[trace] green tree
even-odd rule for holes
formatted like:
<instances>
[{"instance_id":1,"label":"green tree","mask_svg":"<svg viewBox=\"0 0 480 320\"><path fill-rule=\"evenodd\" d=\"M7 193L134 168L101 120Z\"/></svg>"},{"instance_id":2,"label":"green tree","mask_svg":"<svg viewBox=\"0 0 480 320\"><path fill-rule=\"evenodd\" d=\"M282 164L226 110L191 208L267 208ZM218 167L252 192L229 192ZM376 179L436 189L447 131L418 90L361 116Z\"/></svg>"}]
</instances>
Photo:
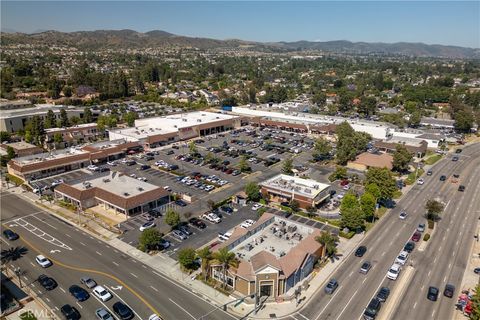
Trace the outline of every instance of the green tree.
<instances>
[{"instance_id":1,"label":"green tree","mask_svg":"<svg viewBox=\"0 0 480 320\"><path fill-rule=\"evenodd\" d=\"M399 172L404 172L408 171L409 165L413 158L413 156L407 149L403 144L398 144L397 143L395 152L393 154L393 170Z\"/></svg>"},{"instance_id":2,"label":"green tree","mask_svg":"<svg viewBox=\"0 0 480 320\"><path fill-rule=\"evenodd\" d=\"M316 104L318 106L324 105L326 101L326 94L323 92L318 92L316 93L315 93L311 100L312 100L312 103Z\"/></svg>"},{"instance_id":3,"label":"green tree","mask_svg":"<svg viewBox=\"0 0 480 320\"><path fill-rule=\"evenodd\" d=\"M415 128L419 126L421 121L421 112L418 110L414 110L416 111L412 112L409 118L409 126Z\"/></svg>"},{"instance_id":4,"label":"green tree","mask_svg":"<svg viewBox=\"0 0 480 320\"><path fill-rule=\"evenodd\" d=\"M108 120L107 117L102 115L103 116L99 116L97 120L97 128L100 132L104 132L106 128Z\"/></svg>"},{"instance_id":5,"label":"green tree","mask_svg":"<svg viewBox=\"0 0 480 320\"><path fill-rule=\"evenodd\" d=\"M248 182L245 186L245 192L249 201L256 201L260 200L261 196L260 192L260 188L257 183L253 182Z\"/></svg>"},{"instance_id":6,"label":"green tree","mask_svg":"<svg viewBox=\"0 0 480 320\"><path fill-rule=\"evenodd\" d=\"M235 265L237 265L238 262L236 258L234 253L229 251L227 247L222 248L213 254L214 258L221 266L222 268L223 280L224 278L223 285L224 289L226 286L226 275L228 270L230 266Z\"/></svg>"},{"instance_id":7,"label":"green tree","mask_svg":"<svg viewBox=\"0 0 480 320\"><path fill-rule=\"evenodd\" d=\"M474 116L472 112L466 109L463 109L456 111L454 115L455 122L454 123L455 130L458 132L465 133L470 133L472 126L473 128L474 119L475 121Z\"/></svg>"},{"instance_id":8,"label":"green tree","mask_svg":"<svg viewBox=\"0 0 480 320\"><path fill-rule=\"evenodd\" d=\"M380 188L374 183L370 183L365 186L365 193L368 193L374 196L377 201L381 196Z\"/></svg>"},{"instance_id":9,"label":"green tree","mask_svg":"<svg viewBox=\"0 0 480 320\"><path fill-rule=\"evenodd\" d=\"M329 180L333 182L333 181L338 180L346 179L348 177L347 172L347 168L342 166L336 166L336 168L334 172L329 176Z\"/></svg>"},{"instance_id":10,"label":"green tree","mask_svg":"<svg viewBox=\"0 0 480 320\"><path fill-rule=\"evenodd\" d=\"M375 113L377 106L377 102L375 98L373 97L365 97L365 96L361 98L361 101L357 109L359 113L366 115L371 115Z\"/></svg>"},{"instance_id":11,"label":"green tree","mask_svg":"<svg viewBox=\"0 0 480 320\"><path fill-rule=\"evenodd\" d=\"M317 209L316 208L312 206L309 206L306 208L307 214L309 217L314 217L317 211Z\"/></svg>"},{"instance_id":12,"label":"green tree","mask_svg":"<svg viewBox=\"0 0 480 320\"><path fill-rule=\"evenodd\" d=\"M16 156L15 151L11 146L7 146L7 150L6 148L8 160L12 159Z\"/></svg>"},{"instance_id":13,"label":"green tree","mask_svg":"<svg viewBox=\"0 0 480 320\"><path fill-rule=\"evenodd\" d=\"M115 128L117 126L118 120L117 116L115 114L111 114L107 119L107 124L109 128Z\"/></svg>"},{"instance_id":14,"label":"green tree","mask_svg":"<svg viewBox=\"0 0 480 320\"><path fill-rule=\"evenodd\" d=\"M247 172L251 170L251 169L247 161L247 160L246 156L242 156L239 162L238 167L241 172Z\"/></svg>"},{"instance_id":15,"label":"green tree","mask_svg":"<svg viewBox=\"0 0 480 320\"><path fill-rule=\"evenodd\" d=\"M293 162L292 158L289 158L285 159L282 167L282 171L283 173L288 175L292 175L293 173L292 168L293 170Z\"/></svg>"},{"instance_id":16,"label":"green tree","mask_svg":"<svg viewBox=\"0 0 480 320\"><path fill-rule=\"evenodd\" d=\"M129 127L133 127L137 118L137 114L134 112L129 112L124 115L124 120L127 124Z\"/></svg>"},{"instance_id":17,"label":"green tree","mask_svg":"<svg viewBox=\"0 0 480 320\"><path fill-rule=\"evenodd\" d=\"M25 134L24 138L27 143L31 143L33 142L33 138L30 130L26 130L25 133Z\"/></svg>"},{"instance_id":18,"label":"green tree","mask_svg":"<svg viewBox=\"0 0 480 320\"><path fill-rule=\"evenodd\" d=\"M201 260L201 265L202 275L205 281L207 278L209 270L209 265L210 261L212 258L212 253L209 248L210 247L206 246L202 248L197 250L197 255Z\"/></svg>"},{"instance_id":19,"label":"green tree","mask_svg":"<svg viewBox=\"0 0 480 320\"><path fill-rule=\"evenodd\" d=\"M429 199L426 203L425 208L427 211L426 215L427 219L434 221L437 221L439 218L439 214L443 212L444 208L444 205L438 201L437 200Z\"/></svg>"},{"instance_id":20,"label":"green tree","mask_svg":"<svg viewBox=\"0 0 480 320\"><path fill-rule=\"evenodd\" d=\"M366 192L360 196L360 205L362 209L363 213L364 216L367 221L372 221L375 213L376 207L376 197L371 194L367 192Z\"/></svg>"},{"instance_id":21,"label":"green tree","mask_svg":"<svg viewBox=\"0 0 480 320\"><path fill-rule=\"evenodd\" d=\"M361 207L357 205L356 207L346 209L341 212L341 224L342 228L347 228L350 230L356 230L363 229L364 227L364 216Z\"/></svg>"},{"instance_id":22,"label":"green tree","mask_svg":"<svg viewBox=\"0 0 480 320\"><path fill-rule=\"evenodd\" d=\"M390 170L386 168L371 168L367 170L365 182L366 185L373 184L377 185L380 191L380 195L379 199L392 199L393 195L397 189L395 180Z\"/></svg>"},{"instance_id":23,"label":"green tree","mask_svg":"<svg viewBox=\"0 0 480 320\"><path fill-rule=\"evenodd\" d=\"M315 161L327 159L330 157L330 153L332 149L331 145L330 145L329 141L323 138L320 138L315 141L315 143L312 155Z\"/></svg>"},{"instance_id":24,"label":"green tree","mask_svg":"<svg viewBox=\"0 0 480 320\"><path fill-rule=\"evenodd\" d=\"M300 208L300 205L298 201L293 199L289 202L289 206L292 210L294 212L298 212Z\"/></svg>"},{"instance_id":25,"label":"green tree","mask_svg":"<svg viewBox=\"0 0 480 320\"><path fill-rule=\"evenodd\" d=\"M70 86L64 86L62 91L63 91L64 96L67 97L71 97L73 94L73 88Z\"/></svg>"},{"instance_id":26,"label":"green tree","mask_svg":"<svg viewBox=\"0 0 480 320\"><path fill-rule=\"evenodd\" d=\"M85 107L84 109L83 116L83 122L85 123L89 123L93 122L93 115L91 109L89 107Z\"/></svg>"},{"instance_id":27,"label":"green tree","mask_svg":"<svg viewBox=\"0 0 480 320\"><path fill-rule=\"evenodd\" d=\"M334 256L337 252L337 244L339 240L338 236L326 231L322 231L322 233L314 239L318 242L323 246L324 246L326 255L330 257Z\"/></svg>"},{"instance_id":28,"label":"green tree","mask_svg":"<svg viewBox=\"0 0 480 320\"><path fill-rule=\"evenodd\" d=\"M9 132L5 131L0 131L0 143L9 142L10 142L11 136L11 134Z\"/></svg>"},{"instance_id":29,"label":"green tree","mask_svg":"<svg viewBox=\"0 0 480 320\"><path fill-rule=\"evenodd\" d=\"M215 157L212 152L208 152L205 156L204 161L207 163L213 163L213 161L215 158Z\"/></svg>"},{"instance_id":30,"label":"green tree","mask_svg":"<svg viewBox=\"0 0 480 320\"><path fill-rule=\"evenodd\" d=\"M172 227L173 227L177 226L180 222L180 215L175 211L171 209L168 209L166 212L164 220L165 220L165 223Z\"/></svg>"},{"instance_id":31,"label":"green tree","mask_svg":"<svg viewBox=\"0 0 480 320\"><path fill-rule=\"evenodd\" d=\"M340 207L340 211L343 215L343 211L357 207L358 207L359 204L356 195L350 192L343 197Z\"/></svg>"},{"instance_id":32,"label":"green tree","mask_svg":"<svg viewBox=\"0 0 480 320\"><path fill-rule=\"evenodd\" d=\"M343 122L337 126L336 130L337 136L337 149L336 156L338 164L345 165L349 161L355 161L356 155L366 150L367 145L371 138L369 134L362 132L355 132L351 126L347 122Z\"/></svg>"},{"instance_id":33,"label":"green tree","mask_svg":"<svg viewBox=\"0 0 480 320\"><path fill-rule=\"evenodd\" d=\"M153 228L145 230L140 234L139 241L139 248L141 251L145 251L152 247L160 242L162 235L157 229Z\"/></svg>"},{"instance_id":34,"label":"green tree","mask_svg":"<svg viewBox=\"0 0 480 320\"><path fill-rule=\"evenodd\" d=\"M65 109L61 109L60 112L60 126L63 127L69 127L69 121L67 113Z\"/></svg>"},{"instance_id":35,"label":"green tree","mask_svg":"<svg viewBox=\"0 0 480 320\"><path fill-rule=\"evenodd\" d=\"M53 139L55 144L59 144L63 142L63 137L61 133L57 132L56 134L55 132Z\"/></svg>"},{"instance_id":36,"label":"green tree","mask_svg":"<svg viewBox=\"0 0 480 320\"><path fill-rule=\"evenodd\" d=\"M196 256L196 251L192 248L187 248L189 247L181 249L178 251L178 260L180 265L184 268L188 270L190 270L195 269L196 264L195 260Z\"/></svg>"},{"instance_id":37,"label":"green tree","mask_svg":"<svg viewBox=\"0 0 480 320\"><path fill-rule=\"evenodd\" d=\"M45 119L44 124L45 128L52 128L56 126L56 121L54 113L51 109L49 111L48 109Z\"/></svg>"},{"instance_id":38,"label":"green tree","mask_svg":"<svg viewBox=\"0 0 480 320\"><path fill-rule=\"evenodd\" d=\"M197 149L196 145L194 141L191 141L188 145L190 153L195 154L198 152Z\"/></svg>"},{"instance_id":39,"label":"green tree","mask_svg":"<svg viewBox=\"0 0 480 320\"><path fill-rule=\"evenodd\" d=\"M475 292L471 300L472 306L472 313L471 313L469 318L472 320L480 320L480 284L477 284L475 290Z\"/></svg>"}]
</instances>

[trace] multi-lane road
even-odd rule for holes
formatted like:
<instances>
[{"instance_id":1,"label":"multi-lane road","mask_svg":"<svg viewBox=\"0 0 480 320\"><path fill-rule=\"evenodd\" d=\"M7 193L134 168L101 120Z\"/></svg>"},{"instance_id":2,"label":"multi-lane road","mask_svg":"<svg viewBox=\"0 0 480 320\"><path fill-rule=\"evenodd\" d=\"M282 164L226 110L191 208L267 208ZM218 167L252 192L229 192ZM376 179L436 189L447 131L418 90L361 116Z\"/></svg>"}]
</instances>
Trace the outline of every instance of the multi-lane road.
<instances>
[{"instance_id":1,"label":"multi-lane road","mask_svg":"<svg viewBox=\"0 0 480 320\"><path fill-rule=\"evenodd\" d=\"M367 253L361 258L350 255L333 275L339 282L339 287L332 296L325 295L321 289L293 318L303 318L314 320L360 319L366 306L382 286L389 287L394 293L394 288L404 275L400 274L398 281L386 280L386 273L405 244L410 238L418 225L426 222L424 205L428 199L439 198L447 204L436 227L430 242L424 251L418 251L419 242L410 259L413 263L413 276L408 282L399 303L393 306L392 319L450 319L454 310L455 298L459 292L461 282L469 256L477 221L480 214L480 145L476 144L464 148L459 161L451 161L452 156L448 156L433 167L433 175L425 177L425 185L415 185L411 191L397 203L396 207L368 234L362 244L368 247ZM428 286L437 286L441 290L438 302L432 302L426 299ZM448 283L454 284L457 289L453 299L442 296L444 286ZM373 263L372 269L365 275L359 273L361 263L367 260ZM399 220L399 212L404 209L409 213L406 220ZM459 182L453 183L450 178L455 174L460 174ZM457 191L459 184L467 186L464 192ZM440 175L445 175L449 178L444 182L439 181Z\"/></svg>"},{"instance_id":2,"label":"multi-lane road","mask_svg":"<svg viewBox=\"0 0 480 320\"><path fill-rule=\"evenodd\" d=\"M22 268L24 272L20 279L39 295L53 310L57 317L61 318L59 310L61 306L67 303L76 307L85 319L93 319L95 310L102 307L111 309L114 302L124 301L135 311L137 319L147 319L152 313L158 313L165 319L197 319L208 313L208 319L234 319L236 318L222 311L193 293L149 267L79 229L75 226L65 222L40 209L16 195L6 192L1 192L2 229L9 228L20 234L20 239L9 243L2 236L2 249L12 246L24 246L29 250L23 257L7 264ZM102 303L92 295L87 301L77 303L75 299L69 294L68 289L72 284L80 284L80 278L86 275L92 277L99 284L107 286L114 297L109 301ZM46 292L35 280L43 273L54 278L59 284L56 289ZM35 257L39 252L53 259L53 266L43 269L35 263Z\"/></svg>"}]
</instances>

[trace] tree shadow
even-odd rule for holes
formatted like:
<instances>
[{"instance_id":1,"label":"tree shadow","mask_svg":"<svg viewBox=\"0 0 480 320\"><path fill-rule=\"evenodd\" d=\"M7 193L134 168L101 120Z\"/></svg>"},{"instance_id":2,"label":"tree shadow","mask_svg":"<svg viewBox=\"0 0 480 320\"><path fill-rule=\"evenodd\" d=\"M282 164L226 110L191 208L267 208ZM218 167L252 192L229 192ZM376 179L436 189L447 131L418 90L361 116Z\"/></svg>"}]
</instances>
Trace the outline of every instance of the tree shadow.
<instances>
[{"instance_id":1,"label":"tree shadow","mask_svg":"<svg viewBox=\"0 0 480 320\"><path fill-rule=\"evenodd\" d=\"M6 249L1 251L1 263L4 264L10 262L15 261L21 258L28 253L28 249L25 247L11 247L13 248Z\"/></svg>"}]
</instances>

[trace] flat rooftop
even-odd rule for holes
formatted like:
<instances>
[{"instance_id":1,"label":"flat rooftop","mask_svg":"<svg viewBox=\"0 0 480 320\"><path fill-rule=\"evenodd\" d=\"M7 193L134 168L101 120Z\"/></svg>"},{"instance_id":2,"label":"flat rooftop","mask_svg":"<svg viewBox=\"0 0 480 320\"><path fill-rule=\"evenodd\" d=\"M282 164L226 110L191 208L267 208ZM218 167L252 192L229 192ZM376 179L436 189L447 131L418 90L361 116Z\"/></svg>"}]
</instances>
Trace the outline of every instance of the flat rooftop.
<instances>
[{"instance_id":1,"label":"flat rooftop","mask_svg":"<svg viewBox=\"0 0 480 320\"><path fill-rule=\"evenodd\" d=\"M96 149L101 150L117 147L117 146L122 145L129 142L124 139L115 139L117 140L113 140L109 141L109 140L97 142L86 145L87 147Z\"/></svg>"},{"instance_id":2,"label":"flat rooftop","mask_svg":"<svg viewBox=\"0 0 480 320\"><path fill-rule=\"evenodd\" d=\"M274 222L269 225L264 229L254 234L242 242L233 249L233 252L239 257L250 262L251 257L260 252L266 251L279 258L285 255L313 232L313 229L305 225L296 223L292 221L286 220L276 216Z\"/></svg>"},{"instance_id":3,"label":"flat rooftop","mask_svg":"<svg viewBox=\"0 0 480 320\"><path fill-rule=\"evenodd\" d=\"M22 116L41 115L45 114L49 110L56 112L60 112L61 109L72 110L84 110L73 106L56 105L48 104L37 104L32 107L16 109L6 110L2 110L0 117L0 119L7 119L13 117Z\"/></svg>"},{"instance_id":4,"label":"flat rooftop","mask_svg":"<svg viewBox=\"0 0 480 320\"><path fill-rule=\"evenodd\" d=\"M324 190L331 185L320 183L315 180L311 179L305 179L284 174L280 174L270 179L260 183L260 185L268 188L272 188L293 194L297 194L311 198L314 198Z\"/></svg>"},{"instance_id":5,"label":"flat rooftop","mask_svg":"<svg viewBox=\"0 0 480 320\"><path fill-rule=\"evenodd\" d=\"M35 154L13 159L17 163L24 165L59 159L82 154L86 154L89 152L76 148L71 148L69 149L61 150L57 150L45 153Z\"/></svg>"},{"instance_id":6,"label":"flat rooftop","mask_svg":"<svg viewBox=\"0 0 480 320\"><path fill-rule=\"evenodd\" d=\"M133 197L152 190L158 189L158 187L152 184L133 178L129 176L120 174L117 172L111 172L107 174L98 176L94 178L88 178L71 185L73 187L79 190L85 190L95 187L106 190L121 197L126 198Z\"/></svg>"},{"instance_id":7,"label":"flat rooftop","mask_svg":"<svg viewBox=\"0 0 480 320\"><path fill-rule=\"evenodd\" d=\"M237 118L237 116L234 116L220 113L204 112L199 111L199 112L184 113L152 118L139 119L135 120L135 127L116 130L112 130L113 132L125 135L126 136L139 139L148 137L148 136L165 134L177 132L181 129L198 125Z\"/></svg>"},{"instance_id":8,"label":"flat rooftop","mask_svg":"<svg viewBox=\"0 0 480 320\"><path fill-rule=\"evenodd\" d=\"M2 147L3 145L6 149L9 146L15 149L16 150L22 150L34 148L40 148L35 145L28 143L24 141L19 141L21 142L14 142L6 144L2 144Z\"/></svg>"},{"instance_id":9,"label":"flat rooftop","mask_svg":"<svg viewBox=\"0 0 480 320\"><path fill-rule=\"evenodd\" d=\"M45 129L45 132L48 133L63 131L67 130L69 131L73 131L76 129L81 129L93 127L95 127L98 125L95 123L88 123L84 124L79 124L74 126L63 128L51 128Z\"/></svg>"}]
</instances>

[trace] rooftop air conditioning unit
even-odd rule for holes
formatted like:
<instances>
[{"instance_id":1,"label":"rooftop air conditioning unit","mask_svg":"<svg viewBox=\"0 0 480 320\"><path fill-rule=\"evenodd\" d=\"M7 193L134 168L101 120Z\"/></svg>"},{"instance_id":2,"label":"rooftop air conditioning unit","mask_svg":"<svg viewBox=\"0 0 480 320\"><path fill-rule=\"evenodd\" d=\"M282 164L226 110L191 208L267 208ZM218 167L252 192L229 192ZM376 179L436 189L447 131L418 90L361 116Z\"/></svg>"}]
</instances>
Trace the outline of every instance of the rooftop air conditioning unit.
<instances>
[{"instance_id":1,"label":"rooftop air conditioning unit","mask_svg":"<svg viewBox=\"0 0 480 320\"><path fill-rule=\"evenodd\" d=\"M138 192L139 191L143 191L144 189L141 187L137 187Z\"/></svg>"},{"instance_id":2,"label":"rooftop air conditioning unit","mask_svg":"<svg viewBox=\"0 0 480 320\"><path fill-rule=\"evenodd\" d=\"M106 178L102 180L105 184L106 183L110 182L110 179Z\"/></svg>"},{"instance_id":3,"label":"rooftop air conditioning unit","mask_svg":"<svg viewBox=\"0 0 480 320\"><path fill-rule=\"evenodd\" d=\"M124 192L123 195L125 196L129 196L129 193L128 192Z\"/></svg>"}]
</instances>

